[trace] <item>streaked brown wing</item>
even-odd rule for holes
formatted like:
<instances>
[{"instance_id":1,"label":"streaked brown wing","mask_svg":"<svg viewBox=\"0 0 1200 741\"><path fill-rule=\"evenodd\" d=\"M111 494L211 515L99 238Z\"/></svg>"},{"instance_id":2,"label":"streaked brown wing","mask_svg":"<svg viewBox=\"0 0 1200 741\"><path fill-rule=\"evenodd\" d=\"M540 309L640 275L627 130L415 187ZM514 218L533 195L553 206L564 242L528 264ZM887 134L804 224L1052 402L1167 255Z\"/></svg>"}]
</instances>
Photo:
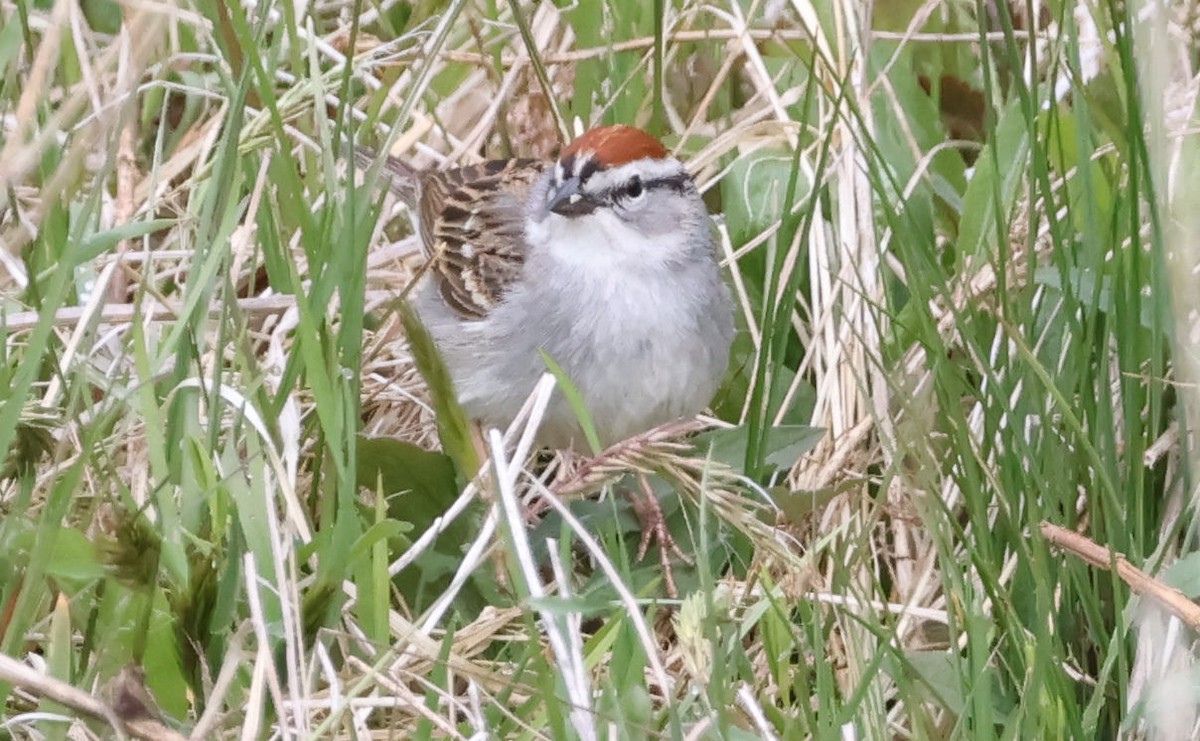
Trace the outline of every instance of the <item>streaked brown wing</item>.
<instances>
[{"instance_id":1,"label":"streaked brown wing","mask_svg":"<svg viewBox=\"0 0 1200 741\"><path fill-rule=\"evenodd\" d=\"M482 319L502 298L512 282L519 277L524 258L523 237L526 198L531 186L544 170L545 164L536 160L496 160L446 171L428 173L422 178L419 207L423 241L433 276L445 301L463 319Z\"/></svg>"}]
</instances>

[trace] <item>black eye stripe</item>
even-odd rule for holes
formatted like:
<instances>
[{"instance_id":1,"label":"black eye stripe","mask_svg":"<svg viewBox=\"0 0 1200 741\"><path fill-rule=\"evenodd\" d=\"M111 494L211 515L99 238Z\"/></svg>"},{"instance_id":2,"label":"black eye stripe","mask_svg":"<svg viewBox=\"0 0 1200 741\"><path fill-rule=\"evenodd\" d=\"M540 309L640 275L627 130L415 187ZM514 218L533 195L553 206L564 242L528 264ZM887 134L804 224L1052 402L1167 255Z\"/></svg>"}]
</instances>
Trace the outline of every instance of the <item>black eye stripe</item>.
<instances>
[{"instance_id":1,"label":"black eye stripe","mask_svg":"<svg viewBox=\"0 0 1200 741\"><path fill-rule=\"evenodd\" d=\"M657 190L671 189L679 193L686 193L691 186L692 180L685 172L680 174L649 180L640 180L642 192ZM606 199L615 200L628 197L628 183L623 183L610 188L603 194Z\"/></svg>"}]
</instances>

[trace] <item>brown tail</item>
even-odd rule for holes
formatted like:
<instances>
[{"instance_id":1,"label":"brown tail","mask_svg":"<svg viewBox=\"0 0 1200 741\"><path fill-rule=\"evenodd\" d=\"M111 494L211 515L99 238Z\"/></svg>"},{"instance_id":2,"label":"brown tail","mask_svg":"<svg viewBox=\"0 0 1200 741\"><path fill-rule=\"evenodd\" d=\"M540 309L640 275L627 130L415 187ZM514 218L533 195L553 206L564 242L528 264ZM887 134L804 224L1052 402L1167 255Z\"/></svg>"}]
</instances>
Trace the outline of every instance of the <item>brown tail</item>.
<instances>
[{"instance_id":1,"label":"brown tail","mask_svg":"<svg viewBox=\"0 0 1200 741\"><path fill-rule=\"evenodd\" d=\"M383 162L383 170L386 177L389 190L401 200L410 206L416 206L418 186L418 170L399 159L387 155ZM374 165L380 155L372 148L360 145L354 145L354 157L359 169L365 171Z\"/></svg>"}]
</instances>

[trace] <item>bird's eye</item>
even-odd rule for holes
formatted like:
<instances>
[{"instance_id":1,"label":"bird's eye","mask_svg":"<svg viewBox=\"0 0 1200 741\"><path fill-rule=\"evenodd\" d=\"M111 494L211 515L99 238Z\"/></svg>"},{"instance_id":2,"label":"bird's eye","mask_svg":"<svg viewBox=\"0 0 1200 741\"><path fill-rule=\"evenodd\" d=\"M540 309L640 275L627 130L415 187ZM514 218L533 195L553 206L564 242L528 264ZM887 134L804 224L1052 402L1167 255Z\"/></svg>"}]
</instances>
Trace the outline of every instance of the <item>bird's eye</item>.
<instances>
[{"instance_id":1,"label":"bird's eye","mask_svg":"<svg viewBox=\"0 0 1200 741\"><path fill-rule=\"evenodd\" d=\"M644 190L641 178L635 175L625 187L623 195L631 199L635 199L641 196Z\"/></svg>"}]
</instances>

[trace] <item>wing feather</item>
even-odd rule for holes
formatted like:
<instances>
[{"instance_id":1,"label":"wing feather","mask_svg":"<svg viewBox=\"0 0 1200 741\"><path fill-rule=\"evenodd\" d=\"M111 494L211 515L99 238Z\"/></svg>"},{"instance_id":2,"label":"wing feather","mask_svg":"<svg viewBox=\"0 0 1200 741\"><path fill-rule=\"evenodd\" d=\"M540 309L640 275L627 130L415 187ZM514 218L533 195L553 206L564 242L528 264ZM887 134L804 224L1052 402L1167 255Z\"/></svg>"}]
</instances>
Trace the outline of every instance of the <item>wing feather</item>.
<instances>
[{"instance_id":1,"label":"wing feather","mask_svg":"<svg viewBox=\"0 0 1200 741\"><path fill-rule=\"evenodd\" d=\"M523 236L526 200L530 188L546 167L542 161L521 159L491 161L450 170L426 173L422 176L418 208L422 232L422 241L433 277L444 300L462 319L481 320L504 296L514 281L519 278L524 260Z\"/></svg>"}]
</instances>

